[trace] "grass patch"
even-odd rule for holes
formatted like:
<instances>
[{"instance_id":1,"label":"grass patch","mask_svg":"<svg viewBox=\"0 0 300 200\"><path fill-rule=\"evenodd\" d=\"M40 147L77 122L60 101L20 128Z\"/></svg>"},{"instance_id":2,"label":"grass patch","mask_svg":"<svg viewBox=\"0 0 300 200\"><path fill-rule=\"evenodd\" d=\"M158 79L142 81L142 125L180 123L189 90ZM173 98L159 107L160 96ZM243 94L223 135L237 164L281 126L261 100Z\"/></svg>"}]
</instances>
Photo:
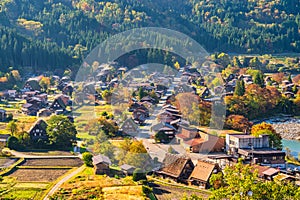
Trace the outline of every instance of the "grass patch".
<instances>
[{"instance_id":1,"label":"grass patch","mask_svg":"<svg viewBox=\"0 0 300 200\"><path fill-rule=\"evenodd\" d=\"M76 176L79 176L94 175L94 169L91 167L85 167L85 169Z\"/></svg>"},{"instance_id":2,"label":"grass patch","mask_svg":"<svg viewBox=\"0 0 300 200\"><path fill-rule=\"evenodd\" d=\"M42 182L41 183L37 182L19 182L21 183L17 183L14 187L15 188L19 188L19 189L23 188L24 189L28 188L37 189L47 189L47 188L49 184L50 183L46 183Z\"/></svg>"},{"instance_id":3,"label":"grass patch","mask_svg":"<svg viewBox=\"0 0 300 200\"><path fill-rule=\"evenodd\" d=\"M42 189L36 189L30 188L32 189L21 190L23 189L13 189L11 190L7 193L2 195L1 199L14 199L18 200L29 199L38 200L42 194L44 190Z\"/></svg>"}]
</instances>

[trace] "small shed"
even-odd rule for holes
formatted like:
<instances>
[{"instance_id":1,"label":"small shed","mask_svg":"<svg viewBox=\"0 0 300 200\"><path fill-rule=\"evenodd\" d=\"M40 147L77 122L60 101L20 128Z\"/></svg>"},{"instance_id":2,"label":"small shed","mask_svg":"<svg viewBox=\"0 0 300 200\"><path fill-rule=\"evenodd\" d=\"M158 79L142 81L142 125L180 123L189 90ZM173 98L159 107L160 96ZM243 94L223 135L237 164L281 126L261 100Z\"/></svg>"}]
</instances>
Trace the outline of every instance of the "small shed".
<instances>
[{"instance_id":1,"label":"small shed","mask_svg":"<svg viewBox=\"0 0 300 200\"><path fill-rule=\"evenodd\" d=\"M100 154L98 155L93 157L93 163L95 171L95 174L109 174L110 170L109 166L111 165L111 161L110 160L107 156Z\"/></svg>"},{"instance_id":2,"label":"small shed","mask_svg":"<svg viewBox=\"0 0 300 200\"><path fill-rule=\"evenodd\" d=\"M131 166L133 165L124 164L121 166L120 167L122 171L126 176L131 175L133 175L133 173L136 168L137 167Z\"/></svg>"}]
</instances>

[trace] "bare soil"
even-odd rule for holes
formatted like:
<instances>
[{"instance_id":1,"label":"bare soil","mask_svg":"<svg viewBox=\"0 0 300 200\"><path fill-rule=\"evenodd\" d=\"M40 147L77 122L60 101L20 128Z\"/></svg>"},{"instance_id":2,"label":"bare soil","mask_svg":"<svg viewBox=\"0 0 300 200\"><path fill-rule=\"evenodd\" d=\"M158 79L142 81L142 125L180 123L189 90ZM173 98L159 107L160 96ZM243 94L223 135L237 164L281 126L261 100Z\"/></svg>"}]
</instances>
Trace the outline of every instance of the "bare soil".
<instances>
[{"instance_id":1,"label":"bare soil","mask_svg":"<svg viewBox=\"0 0 300 200\"><path fill-rule=\"evenodd\" d=\"M81 159L77 158L52 158L48 159L48 158L46 159L26 159L25 164L24 162L23 166L63 166L78 167L82 165L83 163Z\"/></svg>"},{"instance_id":2,"label":"bare soil","mask_svg":"<svg viewBox=\"0 0 300 200\"><path fill-rule=\"evenodd\" d=\"M8 176L16 177L17 179L17 181L26 182L50 182L54 181L59 177L66 173L69 170L65 169L18 169L11 174Z\"/></svg>"}]
</instances>

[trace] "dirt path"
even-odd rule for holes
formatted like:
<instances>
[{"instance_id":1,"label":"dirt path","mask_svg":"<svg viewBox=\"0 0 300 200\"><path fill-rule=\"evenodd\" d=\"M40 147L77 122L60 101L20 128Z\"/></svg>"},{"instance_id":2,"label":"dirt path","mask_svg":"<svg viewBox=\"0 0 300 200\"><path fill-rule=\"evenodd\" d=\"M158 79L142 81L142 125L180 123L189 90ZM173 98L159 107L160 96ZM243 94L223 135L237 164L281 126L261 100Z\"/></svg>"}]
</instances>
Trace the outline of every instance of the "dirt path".
<instances>
[{"instance_id":1,"label":"dirt path","mask_svg":"<svg viewBox=\"0 0 300 200\"><path fill-rule=\"evenodd\" d=\"M82 166L66 176L54 185L52 188L45 197L44 200L48 200L50 196L52 196L59 188L62 184L70 179L74 176L82 171L85 167L84 165Z\"/></svg>"}]
</instances>

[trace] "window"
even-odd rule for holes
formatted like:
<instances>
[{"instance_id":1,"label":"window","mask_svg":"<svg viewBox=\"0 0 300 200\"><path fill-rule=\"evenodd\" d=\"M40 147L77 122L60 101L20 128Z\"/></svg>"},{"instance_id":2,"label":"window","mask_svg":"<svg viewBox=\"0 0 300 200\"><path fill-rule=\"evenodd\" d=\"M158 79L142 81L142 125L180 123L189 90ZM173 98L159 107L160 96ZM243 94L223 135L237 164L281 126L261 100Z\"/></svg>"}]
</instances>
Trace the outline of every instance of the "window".
<instances>
[{"instance_id":1,"label":"window","mask_svg":"<svg viewBox=\"0 0 300 200\"><path fill-rule=\"evenodd\" d=\"M277 157L275 156L272 157L273 160L277 160Z\"/></svg>"}]
</instances>

